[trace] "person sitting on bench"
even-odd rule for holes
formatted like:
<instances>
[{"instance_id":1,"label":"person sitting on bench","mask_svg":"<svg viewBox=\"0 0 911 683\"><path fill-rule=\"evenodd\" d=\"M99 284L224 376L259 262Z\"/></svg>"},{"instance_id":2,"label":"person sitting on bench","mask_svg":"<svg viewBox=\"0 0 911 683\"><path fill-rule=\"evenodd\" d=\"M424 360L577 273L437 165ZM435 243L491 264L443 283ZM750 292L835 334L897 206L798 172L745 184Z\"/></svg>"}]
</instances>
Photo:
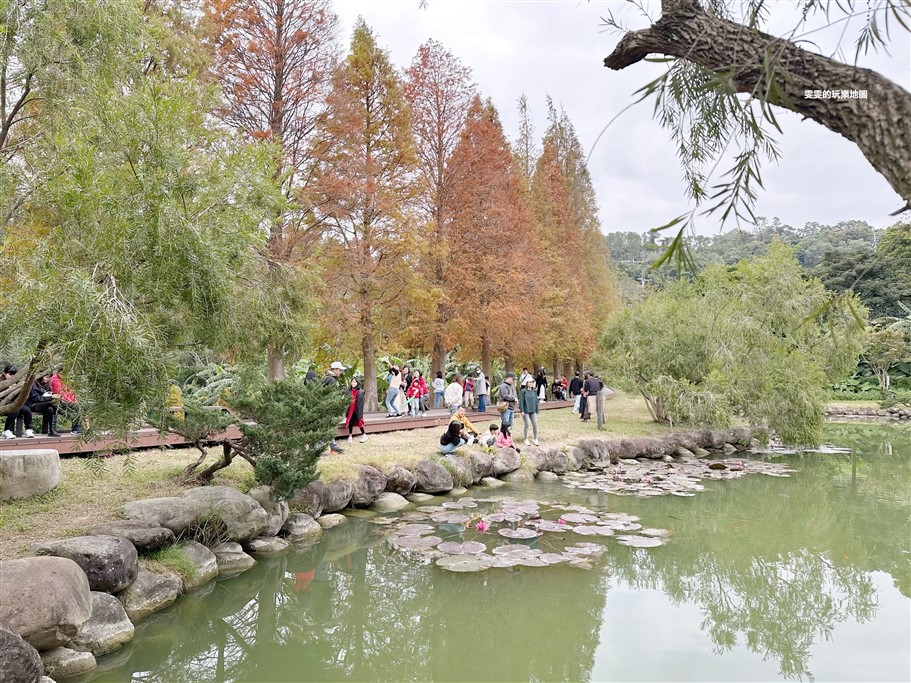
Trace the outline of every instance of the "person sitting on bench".
<instances>
[{"instance_id":1,"label":"person sitting on bench","mask_svg":"<svg viewBox=\"0 0 911 683\"><path fill-rule=\"evenodd\" d=\"M28 405L24 405L17 411L9 414L6 418L3 435L4 439L12 439L16 438L14 431L17 419L22 418L25 429L24 436L27 438L35 438L35 434L32 430L32 413ZM4 367L2 375L2 379L7 380L11 379L18 373L18 369L14 366L9 364Z\"/></svg>"},{"instance_id":2,"label":"person sitting on bench","mask_svg":"<svg viewBox=\"0 0 911 683\"><path fill-rule=\"evenodd\" d=\"M42 424L42 434L46 434L51 437L58 437L62 436L56 430L57 404L50 386L51 375L46 373L35 380L33 384L26 404L33 414L39 414L43 415Z\"/></svg>"}]
</instances>

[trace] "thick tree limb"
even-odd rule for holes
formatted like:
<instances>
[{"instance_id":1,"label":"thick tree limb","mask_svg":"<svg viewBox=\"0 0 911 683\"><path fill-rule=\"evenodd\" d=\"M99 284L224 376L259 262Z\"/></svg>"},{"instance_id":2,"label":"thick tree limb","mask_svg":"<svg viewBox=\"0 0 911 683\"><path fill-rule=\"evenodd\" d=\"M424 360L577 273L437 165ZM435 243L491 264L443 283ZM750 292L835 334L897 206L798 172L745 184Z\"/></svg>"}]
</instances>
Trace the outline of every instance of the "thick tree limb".
<instances>
[{"instance_id":1,"label":"thick tree limb","mask_svg":"<svg viewBox=\"0 0 911 683\"><path fill-rule=\"evenodd\" d=\"M870 163L889 183L911 210L911 93L872 70L854 67L803 49L796 44L728 20L707 15L693 0L662 0L662 18L646 30L628 32L604 62L607 67L618 70L631 66L652 53L682 59L719 74L729 74L737 91L751 94L764 101L791 110L815 121L855 143ZM805 91L866 90L868 99L818 99L805 97Z\"/></svg>"}]
</instances>

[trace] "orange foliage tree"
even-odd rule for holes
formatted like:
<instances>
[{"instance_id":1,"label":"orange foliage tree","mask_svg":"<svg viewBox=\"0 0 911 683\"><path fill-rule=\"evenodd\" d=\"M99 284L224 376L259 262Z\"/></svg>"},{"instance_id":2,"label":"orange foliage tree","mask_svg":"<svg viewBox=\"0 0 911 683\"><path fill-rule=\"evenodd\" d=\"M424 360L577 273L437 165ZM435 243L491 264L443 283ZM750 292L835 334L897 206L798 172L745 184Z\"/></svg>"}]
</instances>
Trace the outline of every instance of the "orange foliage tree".
<instances>
[{"instance_id":1,"label":"orange foliage tree","mask_svg":"<svg viewBox=\"0 0 911 683\"><path fill-rule=\"evenodd\" d=\"M386 51L379 47L370 28L359 18L354 31L349 54L332 78L332 90L327 100L328 114L321 128L321 139L325 149L315 185L325 226L326 294L331 307L324 317L336 333L336 345L344 345L343 336L356 336L362 355L368 411L377 409L376 346L400 320L395 314L397 303L411 280L416 265L410 255L415 244L413 206L420 187L410 122L410 112L402 91L402 85Z\"/></svg>"},{"instance_id":2,"label":"orange foliage tree","mask_svg":"<svg viewBox=\"0 0 911 683\"><path fill-rule=\"evenodd\" d=\"M273 326L263 331L268 347L269 377L275 380L284 377L284 353L302 330L293 322L301 301L294 291L295 268L310 254L318 239L319 220L310 191L320 152L313 135L325 112L325 101L338 57L337 32L339 23L329 0L205 0L205 11L214 53L212 73L222 90L223 104L216 113L226 123L252 138L276 144L276 176L281 178L287 204L278 211L270 227L266 257L274 280L274 306Z\"/></svg>"},{"instance_id":3,"label":"orange foliage tree","mask_svg":"<svg viewBox=\"0 0 911 683\"><path fill-rule=\"evenodd\" d=\"M417 310L425 312L419 332L425 334L430 331L430 348L432 352L432 374L444 369L446 352L455 341L447 332L446 322L452 313L453 274L459 275L457 265L451 260L447 237L453 213L447 208L451 200L452 175L449 159L456 145L475 90L470 71L454 55L438 42L430 39L420 47L406 73L405 94L413 113L412 123L423 182L419 206L426 223L427 249L421 254L421 271L425 306L416 306Z\"/></svg>"},{"instance_id":4,"label":"orange foliage tree","mask_svg":"<svg viewBox=\"0 0 911 683\"><path fill-rule=\"evenodd\" d=\"M567 184L555 144L545 139L541 155L537 160L531 184L529 201L535 218L537 234L541 244L540 260L544 271L541 294L537 303L544 320L535 359L548 358L557 366L560 361L585 358L593 351L595 332L592 322L593 304L587 282L585 242L582 231L574 219Z\"/></svg>"},{"instance_id":5,"label":"orange foliage tree","mask_svg":"<svg viewBox=\"0 0 911 683\"><path fill-rule=\"evenodd\" d=\"M491 376L491 357L494 352L509 356L533 352L540 323L536 310L541 276L537 240L528 208L524 202L520 174L495 109L491 102L483 103L476 95L472 101L464 127L449 163L452 176L451 203L452 216L447 236L448 250L455 275L451 287L452 304L448 321L449 331L467 351L480 353L485 374Z\"/></svg>"}]
</instances>

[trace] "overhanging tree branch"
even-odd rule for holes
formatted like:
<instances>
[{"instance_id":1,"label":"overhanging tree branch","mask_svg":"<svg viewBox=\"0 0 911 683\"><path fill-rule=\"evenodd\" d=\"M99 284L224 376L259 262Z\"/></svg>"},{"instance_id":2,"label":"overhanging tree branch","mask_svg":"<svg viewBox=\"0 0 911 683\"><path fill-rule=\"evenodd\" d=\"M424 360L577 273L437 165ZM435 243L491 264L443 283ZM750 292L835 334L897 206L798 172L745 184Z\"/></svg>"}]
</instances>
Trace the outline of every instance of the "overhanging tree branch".
<instances>
[{"instance_id":1,"label":"overhanging tree branch","mask_svg":"<svg viewBox=\"0 0 911 683\"><path fill-rule=\"evenodd\" d=\"M803 49L798 45L732 21L706 14L693 0L662 0L662 17L649 28L627 33L604 61L605 66L615 70L624 69L654 54L678 58L727 77L735 91L757 97L761 101L788 109L815 121L855 143L870 163L902 198L906 208L911 209L911 101L911 93L872 70L851 66ZM806 97L804 92L817 90L866 90L868 99L827 99Z\"/></svg>"}]
</instances>

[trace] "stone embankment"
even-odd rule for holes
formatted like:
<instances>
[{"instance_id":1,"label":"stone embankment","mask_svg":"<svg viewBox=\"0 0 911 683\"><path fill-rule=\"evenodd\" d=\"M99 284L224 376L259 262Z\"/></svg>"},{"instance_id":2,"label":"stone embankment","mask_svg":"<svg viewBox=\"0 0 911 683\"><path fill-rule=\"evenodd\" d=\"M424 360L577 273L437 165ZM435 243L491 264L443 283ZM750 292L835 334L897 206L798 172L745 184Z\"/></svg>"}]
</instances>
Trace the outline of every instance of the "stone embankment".
<instances>
[{"instance_id":1,"label":"stone embankment","mask_svg":"<svg viewBox=\"0 0 911 683\"><path fill-rule=\"evenodd\" d=\"M864 406L830 406L825 410L828 417L856 417L888 419L911 420L911 407L905 406L893 406L887 409Z\"/></svg>"},{"instance_id":2,"label":"stone embankment","mask_svg":"<svg viewBox=\"0 0 911 683\"><path fill-rule=\"evenodd\" d=\"M411 466L397 465L385 472L360 464L356 478L326 482L318 481L296 491L290 501L273 502L265 486L245 494L231 487L215 486L189 490L181 496L133 501L123 505L123 520L98 525L83 536L48 541L34 546L29 556L0 563L0 679L5 683L32 683L46 676L60 680L88 673L97 667L96 657L124 646L134 637L134 623L172 604L180 597L221 576L235 575L254 566L257 557L316 542L324 531L348 520L338 512L350 508L370 508L378 512L396 511L446 492L463 493L469 486L502 487L505 482L552 481L566 473L600 467L622 459L659 459L669 462L747 450L752 442L749 429L678 432L661 438L585 439L574 446L557 449L540 448L484 450L465 448L464 452L420 461ZM170 563L151 561L162 549L169 549ZM164 566L180 566L180 574Z\"/></svg>"}]
</instances>

